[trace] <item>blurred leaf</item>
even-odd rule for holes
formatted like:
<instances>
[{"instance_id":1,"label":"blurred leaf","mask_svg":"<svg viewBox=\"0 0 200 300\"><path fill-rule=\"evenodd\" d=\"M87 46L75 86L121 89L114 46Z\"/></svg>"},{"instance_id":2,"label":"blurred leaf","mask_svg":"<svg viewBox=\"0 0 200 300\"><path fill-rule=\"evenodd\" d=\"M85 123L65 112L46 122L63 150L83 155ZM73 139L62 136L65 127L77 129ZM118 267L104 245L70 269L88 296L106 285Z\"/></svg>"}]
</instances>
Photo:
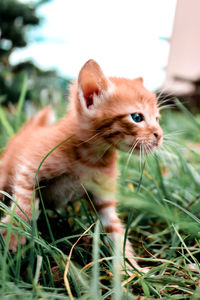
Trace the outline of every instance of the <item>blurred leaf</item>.
<instances>
[{"instance_id":1,"label":"blurred leaf","mask_svg":"<svg viewBox=\"0 0 200 300\"><path fill-rule=\"evenodd\" d=\"M22 126L21 121L22 108L24 103L27 89L27 75L25 75L24 78L22 86L20 95L17 107L17 111L16 126L17 130Z\"/></svg>"},{"instance_id":2,"label":"blurred leaf","mask_svg":"<svg viewBox=\"0 0 200 300\"><path fill-rule=\"evenodd\" d=\"M7 98L6 95L1 95L0 98L0 104L4 102L6 99Z\"/></svg>"},{"instance_id":3,"label":"blurred leaf","mask_svg":"<svg viewBox=\"0 0 200 300\"><path fill-rule=\"evenodd\" d=\"M94 264L93 265L92 269L91 288L91 299L100 299L100 295L99 280L99 250L100 232L99 219L96 224L94 233L93 252L93 256L92 256Z\"/></svg>"},{"instance_id":4,"label":"blurred leaf","mask_svg":"<svg viewBox=\"0 0 200 300\"><path fill-rule=\"evenodd\" d=\"M6 114L2 107L0 105L0 120L9 137L12 137L14 135L14 131L12 127L7 119Z\"/></svg>"},{"instance_id":5,"label":"blurred leaf","mask_svg":"<svg viewBox=\"0 0 200 300\"><path fill-rule=\"evenodd\" d=\"M200 124L190 111L177 99L179 98L175 98L174 100L177 106L188 118L192 123L193 124L200 129Z\"/></svg>"}]
</instances>

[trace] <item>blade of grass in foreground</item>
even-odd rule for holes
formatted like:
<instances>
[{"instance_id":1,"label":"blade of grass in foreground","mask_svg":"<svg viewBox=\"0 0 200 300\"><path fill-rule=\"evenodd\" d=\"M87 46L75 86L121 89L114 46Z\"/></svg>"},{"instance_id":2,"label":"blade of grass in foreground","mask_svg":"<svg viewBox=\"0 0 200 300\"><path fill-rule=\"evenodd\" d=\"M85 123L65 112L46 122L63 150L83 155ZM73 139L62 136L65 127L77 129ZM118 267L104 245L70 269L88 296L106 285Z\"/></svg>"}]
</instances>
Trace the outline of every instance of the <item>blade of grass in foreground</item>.
<instances>
[{"instance_id":1,"label":"blade of grass in foreground","mask_svg":"<svg viewBox=\"0 0 200 300\"><path fill-rule=\"evenodd\" d=\"M89 228L86 229L83 234L81 234L77 240L73 245L70 251L68 258L68 260L65 267L64 276L64 280L65 286L69 296L70 300L73 300L74 299L72 294L71 289L67 276L68 274L69 266L71 259L72 253L74 248L83 236L96 224L94 223L90 225Z\"/></svg>"},{"instance_id":2,"label":"blade of grass in foreground","mask_svg":"<svg viewBox=\"0 0 200 300\"><path fill-rule=\"evenodd\" d=\"M27 90L27 75L25 75L24 78L22 85L22 87L18 103L17 108L16 126L16 130L18 130L22 124L21 123L22 108L24 103Z\"/></svg>"},{"instance_id":3,"label":"blade of grass in foreground","mask_svg":"<svg viewBox=\"0 0 200 300\"><path fill-rule=\"evenodd\" d=\"M94 264L92 270L91 291L91 299L98 299L100 298L99 281L99 238L100 234L99 229L99 221L98 219L95 228L94 234L93 253L93 260Z\"/></svg>"},{"instance_id":4,"label":"blade of grass in foreground","mask_svg":"<svg viewBox=\"0 0 200 300\"><path fill-rule=\"evenodd\" d=\"M113 292L112 299L115 300L119 300L123 299L123 292L121 284L121 266L122 262L121 251L122 237L119 235L118 234L114 245L114 250L113 269L113 275L114 273L113 280Z\"/></svg>"},{"instance_id":5,"label":"blade of grass in foreground","mask_svg":"<svg viewBox=\"0 0 200 300\"><path fill-rule=\"evenodd\" d=\"M128 220L126 225L124 237L123 250L123 256L125 269L126 271L125 256L125 252L126 244L128 236L128 232L130 227L133 220L134 211L135 209L133 208L128 216ZM137 193L139 192L142 182L143 174L145 167L145 160L144 162L141 170L141 174L137 188Z\"/></svg>"},{"instance_id":6,"label":"blade of grass in foreground","mask_svg":"<svg viewBox=\"0 0 200 300\"><path fill-rule=\"evenodd\" d=\"M190 111L176 98L174 99L176 100L174 100L177 106L188 118L191 122L192 123L197 127L200 129L200 124Z\"/></svg>"},{"instance_id":7,"label":"blade of grass in foreground","mask_svg":"<svg viewBox=\"0 0 200 300\"><path fill-rule=\"evenodd\" d=\"M14 221L14 216L16 208L16 204L13 209L11 214L10 223L8 225L7 233L5 242L5 246L3 255L2 264L2 280L5 281L6 281L7 278L6 277L8 273L7 270L8 270L7 259L8 258L7 254L9 249L9 245L10 239L12 233L12 229Z\"/></svg>"},{"instance_id":8,"label":"blade of grass in foreground","mask_svg":"<svg viewBox=\"0 0 200 300\"><path fill-rule=\"evenodd\" d=\"M35 205L34 204L36 201L35 196L36 186L38 186L39 195L41 196L41 192L39 186L38 174L41 167L44 162L53 151L54 151L60 146L66 142L71 138L71 136L69 137L58 144L46 154L46 155L41 161L36 172L34 181L33 190L33 196L31 199L31 210L33 223L32 228L32 238L30 242L32 244L31 247L29 263L30 276L31 280L33 280L33 276L32 272L34 264L34 258L33 260L34 255L35 247L34 248L35 241L34 237L38 238L38 231L36 219ZM54 237L47 214L46 212L44 203L42 197L40 197L41 202L43 209L44 214L47 225L51 239L54 246L54 241L55 241Z\"/></svg>"},{"instance_id":9,"label":"blade of grass in foreground","mask_svg":"<svg viewBox=\"0 0 200 300\"><path fill-rule=\"evenodd\" d=\"M69 140L73 136L71 136L69 137L58 144L51 150L47 153L47 154L42 160L40 163L36 172L34 183L33 191L35 191L36 187L36 183L39 187L38 175L40 169L45 160L49 157L48 156L60 146ZM45 208L45 206L42 197L41 198L41 203L43 208L45 219L46 220L49 232L52 242L54 243L55 240L53 235L49 221L47 215ZM36 222L35 218L33 218L35 229L37 228ZM35 214L35 209L33 206L32 213L33 211L33 217ZM40 188L38 190L39 192L40 197L41 195L41 193ZM35 192L34 194L34 201L35 199Z\"/></svg>"},{"instance_id":10,"label":"blade of grass in foreground","mask_svg":"<svg viewBox=\"0 0 200 300\"><path fill-rule=\"evenodd\" d=\"M14 135L14 131L12 127L7 119L6 114L2 107L0 105L0 120L9 137L12 137Z\"/></svg>"}]
</instances>

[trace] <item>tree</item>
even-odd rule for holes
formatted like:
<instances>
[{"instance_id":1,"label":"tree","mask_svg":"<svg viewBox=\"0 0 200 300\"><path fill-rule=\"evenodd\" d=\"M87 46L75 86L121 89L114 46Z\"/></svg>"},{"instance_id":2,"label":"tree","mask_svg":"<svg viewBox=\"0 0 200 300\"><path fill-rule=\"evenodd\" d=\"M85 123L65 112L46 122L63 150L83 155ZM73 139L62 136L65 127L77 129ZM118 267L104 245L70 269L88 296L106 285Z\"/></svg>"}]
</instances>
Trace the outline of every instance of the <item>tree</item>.
<instances>
[{"instance_id":1,"label":"tree","mask_svg":"<svg viewBox=\"0 0 200 300\"><path fill-rule=\"evenodd\" d=\"M15 48L21 47L25 47L27 45L26 36L26 31L29 26L34 26L38 25L40 20L36 15L35 9L29 5L21 3L16 0L0 0L0 63L5 65L9 64L9 57L12 52Z\"/></svg>"},{"instance_id":2,"label":"tree","mask_svg":"<svg viewBox=\"0 0 200 300\"><path fill-rule=\"evenodd\" d=\"M36 13L37 7L50 0L43 0L32 2L32 4L28 3L22 3L17 0L0 0L0 95L5 95L5 102L6 104L10 102L15 103L18 101L19 96L24 75L28 74L29 84L26 99L34 100L36 102L40 100L41 90L47 87L50 81L54 92L60 89L58 77L56 71L48 71L46 72L40 69L31 62L29 61L13 66L10 63L9 58L12 52L17 48L25 47L28 42L28 29L33 26L38 26L41 20L37 17Z\"/></svg>"}]
</instances>

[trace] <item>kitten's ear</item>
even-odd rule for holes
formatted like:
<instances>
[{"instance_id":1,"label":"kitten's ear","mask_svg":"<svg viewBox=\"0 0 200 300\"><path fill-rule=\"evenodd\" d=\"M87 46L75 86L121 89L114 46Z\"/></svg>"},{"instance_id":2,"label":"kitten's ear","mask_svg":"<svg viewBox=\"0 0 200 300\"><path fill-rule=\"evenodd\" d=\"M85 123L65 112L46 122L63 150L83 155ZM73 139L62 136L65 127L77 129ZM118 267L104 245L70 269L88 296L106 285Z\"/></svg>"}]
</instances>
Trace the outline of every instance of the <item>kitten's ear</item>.
<instances>
[{"instance_id":1,"label":"kitten's ear","mask_svg":"<svg viewBox=\"0 0 200 300\"><path fill-rule=\"evenodd\" d=\"M100 67L95 61L91 59L91 60L87 61L82 68L79 74L78 81L79 98L81 102L85 102L81 104L83 104L88 108L95 103L95 96L99 96L103 94L103 92L107 90L108 88L108 81L102 71Z\"/></svg>"},{"instance_id":2,"label":"kitten's ear","mask_svg":"<svg viewBox=\"0 0 200 300\"><path fill-rule=\"evenodd\" d=\"M143 84L143 78L141 77L139 77L133 80L136 80L138 83Z\"/></svg>"}]
</instances>

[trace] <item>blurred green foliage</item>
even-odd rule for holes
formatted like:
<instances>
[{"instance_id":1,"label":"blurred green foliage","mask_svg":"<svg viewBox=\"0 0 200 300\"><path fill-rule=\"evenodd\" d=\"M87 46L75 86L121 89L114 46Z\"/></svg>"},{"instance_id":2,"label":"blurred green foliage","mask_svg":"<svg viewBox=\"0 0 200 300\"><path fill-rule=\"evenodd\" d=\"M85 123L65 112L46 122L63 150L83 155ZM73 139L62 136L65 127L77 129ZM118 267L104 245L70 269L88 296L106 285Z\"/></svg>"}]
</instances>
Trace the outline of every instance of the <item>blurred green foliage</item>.
<instances>
[{"instance_id":1,"label":"blurred green foliage","mask_svg":"<svg viewBox=\"0 0 200 300\"><path fill-rule=\"evenodd\" d=\"M26 100L31 100L35 103L39 103L43 101L47 103L55 99L60 102L60 97L64 94L63 91L69 83L71 81L59 77L56 71L53 70L47 71L42 70L36 66L33 62L29 61L22 62L13 66L10 62L10 56L15 49L27 46L28 42L28 30L34 26L38 26L40 23L40 18L37 16L36 11L39 6L48 1L36 1L25 4L17 0L0 0L0 95L5 95L0 99L4 104L13 103L17 103L21 89L21 83L26 74L28 78L28 83L27 87Z\"/></svg>"}]
</instances>

